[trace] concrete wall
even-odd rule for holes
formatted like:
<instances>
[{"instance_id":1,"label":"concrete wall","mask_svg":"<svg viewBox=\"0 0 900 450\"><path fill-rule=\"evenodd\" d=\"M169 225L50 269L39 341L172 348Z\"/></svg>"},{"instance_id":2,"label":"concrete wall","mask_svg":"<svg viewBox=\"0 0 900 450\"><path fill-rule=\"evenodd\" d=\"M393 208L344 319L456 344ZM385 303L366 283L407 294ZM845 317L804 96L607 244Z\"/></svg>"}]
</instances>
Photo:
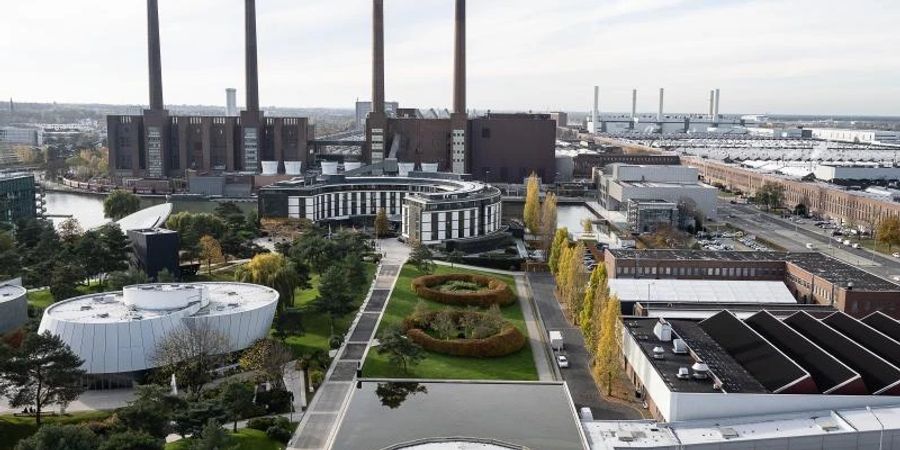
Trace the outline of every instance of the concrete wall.
<instances>
[{"instance_id":1,"label":"concrete wall","mask_svg":"<svg viewBox=\"0 0 900 450\"><path fill-rule=\"evenodd\" d=\"M471 163L470 171L475 179L491 182L522 183L531 172L535 172L545 184L554 182L556 177L555 140L556 124L552 119L526 115L509 115L511 116L481 117L470 120Z\"/></svg>"},{"instance_id":2,"label":"concrete wall","mask_svg":"<svg viewBox=\"0 0 900 450\"><path fill-rule=\"evenodd\" d=\"M15 330L24 324L28 318L28 308L26 290L21 288L21 292L4 298L0 298L0 335L7 332ZM10 280L3 283L4 284L21 287L21 277L16 279Z\"/></svg>"}]
</instances>

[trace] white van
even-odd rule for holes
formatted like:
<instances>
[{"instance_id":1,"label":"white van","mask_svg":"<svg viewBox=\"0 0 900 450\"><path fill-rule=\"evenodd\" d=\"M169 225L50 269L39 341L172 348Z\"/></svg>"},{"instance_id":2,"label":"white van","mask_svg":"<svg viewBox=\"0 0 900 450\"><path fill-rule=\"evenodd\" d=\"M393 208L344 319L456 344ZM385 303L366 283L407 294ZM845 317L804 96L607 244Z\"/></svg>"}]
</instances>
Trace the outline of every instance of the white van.
<instances>
[{"instance_id":1,"label":"white van","mask_svg":"<svg viewBox=\"0 0 900 450\"><path fill-rule=\"evenodd\" d=\"M813 243L806 243L805 245L807 249L814 249L815 247Z\"/></svg>"}]
</instances>

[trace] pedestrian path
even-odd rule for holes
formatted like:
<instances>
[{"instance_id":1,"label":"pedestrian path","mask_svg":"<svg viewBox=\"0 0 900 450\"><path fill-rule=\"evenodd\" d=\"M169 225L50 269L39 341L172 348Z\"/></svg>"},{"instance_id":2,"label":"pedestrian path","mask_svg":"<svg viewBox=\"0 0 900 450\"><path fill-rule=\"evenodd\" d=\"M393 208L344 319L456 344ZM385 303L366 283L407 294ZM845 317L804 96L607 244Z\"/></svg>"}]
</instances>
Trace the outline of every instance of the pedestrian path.
<instances>
[{"instance_id":1,"label":"pedestrian path","mask_svg":"<svg viewBox=\"0 0 900 450\"><path fill-rule=\"evenodd\" d=\"M387 301L399 276L402 267L409 255L409 247L394 240L382 240L378 243L385 253L367 297L349 330L344 345L338 350L338 356L332 363L326 374L325 379L309 406L288 446L292 450L312 450L327 449L331 438L339 424L342 409L349 398L366 354L373 340Z\"/></svg>"}]
</instances>

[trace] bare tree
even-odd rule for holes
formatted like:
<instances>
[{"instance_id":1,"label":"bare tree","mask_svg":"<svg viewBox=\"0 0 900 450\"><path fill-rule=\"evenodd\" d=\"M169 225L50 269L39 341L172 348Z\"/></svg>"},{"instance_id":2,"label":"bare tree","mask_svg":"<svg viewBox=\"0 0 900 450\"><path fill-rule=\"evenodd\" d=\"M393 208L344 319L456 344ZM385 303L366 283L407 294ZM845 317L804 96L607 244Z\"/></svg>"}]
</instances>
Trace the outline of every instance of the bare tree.
<instances>
[{"instance_id":1,"label":"bare tree","mask_svg":"<svg viewBox=\"0 0 900 450\"><path fill-rule=\"evenodd\" d=\"M205 384L212 379L212 371L224 361L224 357L231 349L229 338L203 321L191 321L173 331L162 339L151 358L152 362L159 367L167 375L174 374L178 383L184 386L194 395L198 395Z\"/></svg>"}]
</instances>

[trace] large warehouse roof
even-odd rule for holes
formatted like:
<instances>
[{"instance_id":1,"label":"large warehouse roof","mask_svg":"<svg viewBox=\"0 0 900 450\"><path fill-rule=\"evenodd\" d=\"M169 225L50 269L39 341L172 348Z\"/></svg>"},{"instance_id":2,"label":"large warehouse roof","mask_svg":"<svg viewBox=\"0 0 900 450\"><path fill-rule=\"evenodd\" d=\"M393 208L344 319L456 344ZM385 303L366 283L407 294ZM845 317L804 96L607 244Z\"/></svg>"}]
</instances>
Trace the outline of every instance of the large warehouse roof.
<instances>
[{"instance_id":1,"label":"large warehouse roof","mask_svg":"<svg viewBox=\"0 0 900 450\"><path fill-rule=\"evenodd\" d=\"M795 299L783 282L775 281L711 280L649 279L612 278L608 282L611 294L615 294L622 302L695 302L718 303L796 303Z\"/></svg>"}]
</instances>

